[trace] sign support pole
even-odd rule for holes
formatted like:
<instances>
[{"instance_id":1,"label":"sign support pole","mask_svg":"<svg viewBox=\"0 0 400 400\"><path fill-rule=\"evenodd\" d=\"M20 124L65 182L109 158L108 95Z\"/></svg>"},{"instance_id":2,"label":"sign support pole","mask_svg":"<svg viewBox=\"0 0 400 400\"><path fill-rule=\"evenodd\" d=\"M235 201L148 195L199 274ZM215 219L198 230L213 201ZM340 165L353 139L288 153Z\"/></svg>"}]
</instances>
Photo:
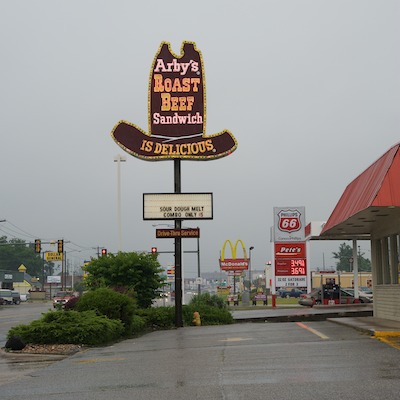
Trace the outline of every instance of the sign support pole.
<instances>
[{"instance_id":1,"label":"sign support pole","mask_svg":"<svg viewBox=\"0 0 400 400\"><path fill-rule=\"evenodd\" d=\"M175 238L175 327L183 327L182 312L182 295L183 297L182 288L182 240L181 237ZM174 159L174 193L181 193L181 159ZM182 226L182 221L179 219L175 219L175 229L180 230Z\"/></svg>"}]
</instances>

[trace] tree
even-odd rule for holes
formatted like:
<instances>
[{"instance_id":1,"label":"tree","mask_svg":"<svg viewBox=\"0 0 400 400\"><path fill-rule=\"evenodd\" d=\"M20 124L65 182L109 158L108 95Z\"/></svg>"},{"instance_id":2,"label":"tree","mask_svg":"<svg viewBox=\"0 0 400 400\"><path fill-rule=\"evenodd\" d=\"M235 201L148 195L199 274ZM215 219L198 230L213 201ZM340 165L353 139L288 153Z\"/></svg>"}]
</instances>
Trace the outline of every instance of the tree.
<instances>
[{"instance_id":1,"label":"tree","mask_svg":"<svg viewBox=\"0 0 400 400\"><path fill-rule=\"evenodd\" d=\"M41 277L43 273L43 261L40 255L34 252L34 247L24 241L24 240L15 238L8 240L6 236L0 237L0 265L2 270L17 271L21 264L25 265L29 274L33 276Z\"/></svg>"},{"instance_id":2,"label":"tree","mask_svg":"<svg viewBox=\"0 0 400 400\"><path fill-rule=\"evenodd\" d=\"M84 268L88 274L85 279L86 286L90 289L95 289L101 287L109 287L121 292L132 293L136 300L139 307L144 308L150 307L154 298L158 295L158 291L164 283L164 279L160 275L163 270L158 262L156 254L129 252L131 253L119 252L115 255L111 254L94 259L92 258L89 264Z\"/></svg>"},{"instance_id":3,"label":"tree","mask_svg":"<svg viewBox=\"0 0 400 400\"><path fill-rule=\"evenodd\" d=\"M360 271L367 272L371 272L371 261L368 259L363 257L365 253L362 253L359 248L358 257L358 270Z\"/></svg>"},{"instance_id":4,"label":"tree","mask_svg":"<svg viewBox=\"0 0 400 400\"><path fill-rule=\"evenodd\" d=\"M336 268L338 271L349 272L353 272L353 248L349 245L345 243L341 243L339 247L339 252L333 252L333 258L337 259ZM371 271L371 261L363 257L365 253L361 253L360 248L357 256L358 258L358 271Z\"/></svg>"}]
</instances>

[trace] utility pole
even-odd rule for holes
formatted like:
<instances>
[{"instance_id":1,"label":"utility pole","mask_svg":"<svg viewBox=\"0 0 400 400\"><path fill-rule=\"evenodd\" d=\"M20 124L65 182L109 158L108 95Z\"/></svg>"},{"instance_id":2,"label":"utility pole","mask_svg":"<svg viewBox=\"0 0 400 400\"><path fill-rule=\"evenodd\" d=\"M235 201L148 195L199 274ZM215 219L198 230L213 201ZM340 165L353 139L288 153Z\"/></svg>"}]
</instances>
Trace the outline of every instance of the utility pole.
<instances>
[{"instance_id":1,"label":"utility pole","mask_svg":"<svg viewBox=\"0 0 400 400\"><path fill-rule=\"evenodd\" d=\"M125 162L126 161L126 157L122 156L119 154L118 155L114 157L114 162L117 162L117 214L118 236L118 250L122 252L122 235L121 214L121 177L120 166L121 162Z\"/></svg>"}]
</instances>

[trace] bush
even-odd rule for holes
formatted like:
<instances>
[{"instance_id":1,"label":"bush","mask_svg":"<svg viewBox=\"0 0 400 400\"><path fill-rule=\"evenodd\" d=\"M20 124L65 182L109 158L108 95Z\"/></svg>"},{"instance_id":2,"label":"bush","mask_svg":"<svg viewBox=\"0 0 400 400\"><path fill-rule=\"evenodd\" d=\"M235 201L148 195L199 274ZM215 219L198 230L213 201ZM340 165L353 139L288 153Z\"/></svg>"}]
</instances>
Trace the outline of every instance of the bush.
<instances>
[{"instance_id":1,"label":"bush","mask_svg":"<svg viewBox=\"0 0 400 400\"><path fill-rule=\"evenodd\" d=\"M223 298L215 294L211 295L207 292L206 292L199 295L195 295L191 300L189 304L194 305L207 305L213 307L219 308L221 309L226 308L226 305Z\"/></svg>"},{"instance_id":2,"label":"bush","mask_svg":"<svg viewBox=\"0 0 400 400\"><path fill-rule=\"evenodd\" d=\"M199 312L201 320L201 325L219 325L232 324L234 321L232 315L229 310L225 306L221 308L216 307L204 304L196 303L191 303L188 305L183 305L183 319L185 325L193 325L193 316L194 312Z\"/></svg>"},{"instance_id":3,"label":"bush","mask_svg":"<svg viewBox=\"0 0 400 400\"><path fill-rule=\"evenodd\" d=\"M146 323L146 327L153 330L158 329L172 329L175 325L175 307L153 307L155 308L150 308L138 310L138 315L144 319Z\"/></svg>"},{"instance_id":4,"label":"bush","mask_svg":"<svg viewBox=\"0 0 400 400\"><path fill-rule=\"evenodd\" d=\"M199 312L201 320L201 325L216 325L231 324L234 322L233 318L224 301L224 299L217 295L212 295L206 292L192 298L191 302L187 306L183 306L183 317L185 325L193 325L193 312Z\"/></svg>"},{"instance_id":5,"label":"bush","mask_svg":"<svg viewBox=\"0 0 400 400\"><path fill-rule=\"evenodd\" d=\"M134 315L132 318L132 322L131 331L132 335L137 336L141 334L146 331L146 319L138 315Z\"/></svg>"},{"instance_id":6,"label":"bush","mask_svg":"<svg viewBox=\"0 0 400 400\"><path fill-rule=\"evenodd\" d=\"M99 315L104 315L110 319L122 321L125 327L125 333L130 334L132 330L133 317L135 310L135 304L133 299L124 294L118 293L111 289L107 288L98 288L100 289L93 290L86 293L79 298L79 300L75 306L75 310L82 312L83 311L93 310Z\"/></svg>"},{"instance_id":7,"label":"bush","mask_svg":"<svg viewBox=\"0 0 400 400\"><path fill-rule=\"evenodd\" d=\"M7 337L19 336L25 343L42 344L75 344L98 345L105 344L121 338L125 331L123 323L120 321L108 319L107 317L98 315L93 311L78 312L76 311L51 311L43 315L41 319L33 321L28 325L21 325L11 328Z\"/></svg>"}]
</instances>

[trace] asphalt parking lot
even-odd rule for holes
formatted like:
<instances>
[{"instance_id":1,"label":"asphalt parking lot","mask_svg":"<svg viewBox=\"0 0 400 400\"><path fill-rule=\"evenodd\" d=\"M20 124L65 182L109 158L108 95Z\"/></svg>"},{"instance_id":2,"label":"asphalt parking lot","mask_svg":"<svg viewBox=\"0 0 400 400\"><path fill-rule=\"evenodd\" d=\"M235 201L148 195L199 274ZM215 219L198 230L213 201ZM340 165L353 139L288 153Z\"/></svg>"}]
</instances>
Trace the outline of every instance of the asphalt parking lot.
<instances>
[{"instance_id":1,"label":"asphalt parking lot","mask_svg":"<svg viewBox=\"0 0 400 400\"><path fill-rule=\"evenodd\" d=\"M3 395L8 392L11 400L12 392L21 394L30 387L34 395L30 399L38 399L53 393L57 381L62 395L59 399L75 398L67 391L64 378L68 377L69 382L78 382L79 391L73 393L80 398L101 398L100 392L104 390L111 396L114 389L119 391L124 386L119 375L124 376L130 383L132 379L137 383L128 385L136 397L141 384L137 378L128 377L120 368L134 368L131 372L135 377L136 371L133 365L145 368L150 375L159 374L164 386L169 384L164 375L173 374L178 388L180 384L178 376L172 372L177 367L186 378L181 378L186 382L188 372L181 369L181 364L190 370L192 364L186 365L189 359L194 364L200 362L206 371L213 370L213 357L208 351L214 347L224 359L226 356L219 346L223 344L229 346L230 357L240 360L240 369L244 372L247 367L249 371L266 366L255 367L259 362L257 352L265 353L265 346L282 346L281 352L291 354L294 359L305 357L301 352L297 354L296 343L304 347L304 340L317 339L316 343L333 342L347 340L353 342L349 347L365 346L364 339L375 335L382 335L386 347L396 348L394 342L390 343L390 338L393 333L400 334L400 324L384 320L378 320L370 316L359 316L367 311L372 311L370 306L358 307L314 308L258 309L232 312L238 324L219 327L190 327L169 331L160 331L140 338L127 340L108 347L87 349L71 356L42 354L34 355L0 352L0 383ZM18 309L21 317L34 319L49 309L49 305L31 305ZM98 396L91 397L86 393L88 386L73 370L78 368L91 384ZM9 323L6 313L14 314L17 309L0 310L0 330ZM47 381L49 378L54 381L46 388L36 384L38 380ZM214 388L211 394L207 392L211 400L219 389ZM97 368L86 370L83 366L92 364ZM108 387L104 388L104 376L107 376ZM208 375L196 369L193 374ZM304 330L313 334L304 338ZM195 389L196 394L204 393L202 389ZM61 378L54 376L53 371L57 371ZM208 378L204 378L203 385L207 386ZM218 367L225 370L223 361ZM112 384L109 375L118 383ZM202 352L209 355L209 359L203 357ZM121 398L129 398L128 391ZM180 395L188 395L187 391L183 390ZM157 389L152 395L160 396ZM198 385L188 381L186 385ZM241 346L235 350L230 346ZM330 354L332 350L328 347L326 351ZM164 369L158 368L160 362ZM246 350L243 345L251 346ZM260 382L266 379L260 376ZM253 381L253 377L249 377L249 382ZM246 314L249 320L243 319ZM151 360L146 359L149 354ZM257 340L261 341L255 346ZM367 345L365 351L369 351Z\"/></svg>"}]
</instances>

